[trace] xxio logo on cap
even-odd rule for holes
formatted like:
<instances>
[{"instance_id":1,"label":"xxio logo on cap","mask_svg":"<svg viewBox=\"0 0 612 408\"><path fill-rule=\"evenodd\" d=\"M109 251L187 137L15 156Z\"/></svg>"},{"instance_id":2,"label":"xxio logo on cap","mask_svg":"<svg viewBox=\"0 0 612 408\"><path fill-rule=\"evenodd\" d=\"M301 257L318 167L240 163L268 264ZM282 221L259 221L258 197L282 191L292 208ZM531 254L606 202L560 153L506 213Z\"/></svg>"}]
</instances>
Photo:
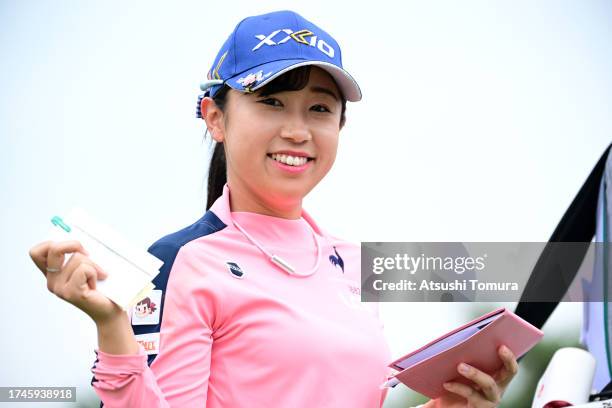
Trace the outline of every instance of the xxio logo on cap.
<instances>
[{"instance_id":1,"label":"xxio logo on cap","mask_svg":"<svg viewBox=\"0 0 612 408\"><path fill-rule=\"evenodd\" d=\"M329 57L333 58L335 54L335 50L322 39L318 39L316 35L310 31L305 29L294 32L290 29L279 29L266 36L262 34L255 35L255 37L261 41L251 50L255 51L263 45L268 45L273 46L285 43L291 39L293 39L299 43L311 46L317 48ZM274 37L282 31L288 36L277 42L273 40Z\"/></svg>"}]
</instances>

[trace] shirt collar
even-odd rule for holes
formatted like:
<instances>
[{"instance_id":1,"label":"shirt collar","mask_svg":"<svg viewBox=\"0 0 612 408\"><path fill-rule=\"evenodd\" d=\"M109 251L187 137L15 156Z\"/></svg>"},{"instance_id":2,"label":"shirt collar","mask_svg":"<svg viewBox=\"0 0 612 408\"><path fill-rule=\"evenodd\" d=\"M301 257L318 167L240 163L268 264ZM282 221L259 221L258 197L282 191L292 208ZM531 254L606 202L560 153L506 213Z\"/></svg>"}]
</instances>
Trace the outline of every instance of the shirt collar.
<instances>
[{"instance_id":1,"label":"shirt collar","mask_svg":"<svg viewBox=\"0 0 612 408\"><path fill-rule=\"evenodd\" d=\"M222 195L216 199L210 209L222 222L229 226L233 227L232 217L244 228L252 234L254 229L257 229L258 238L267 241L272 241L281 237L286 239L290 236L292 241L297 238L301 242L300 235L305 239L312 240L311 233L304 228L304 221L308 223L317 234L321 236L327 236L326 232L320 228L307 211L303 207L300 219L288 219L250 212L235 212L231 213L230 202L230 190L227 182L223 188Z\"/></svg>"}]
</instances>

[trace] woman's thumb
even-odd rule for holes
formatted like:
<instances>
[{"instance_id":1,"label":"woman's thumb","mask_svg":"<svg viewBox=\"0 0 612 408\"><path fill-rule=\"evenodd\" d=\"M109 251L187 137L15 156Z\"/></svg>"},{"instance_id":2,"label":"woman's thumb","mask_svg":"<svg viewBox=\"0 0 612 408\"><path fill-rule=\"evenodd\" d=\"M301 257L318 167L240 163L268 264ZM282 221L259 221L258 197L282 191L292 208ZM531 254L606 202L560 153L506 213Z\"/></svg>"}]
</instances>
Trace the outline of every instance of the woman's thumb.
<instances>
[{"instance_id":1,"label":"woman's thumb","mask_svg":"<svg viewBox=\"0 0 612 408\"><path fill-rule=\"evenodd\" d=\"M108 273L103 270L102 268L97 265L94 264L95 268L97 272L97 279L99 280L103 280L107 278L108 277Z\"/></svg>"}]
</instances>

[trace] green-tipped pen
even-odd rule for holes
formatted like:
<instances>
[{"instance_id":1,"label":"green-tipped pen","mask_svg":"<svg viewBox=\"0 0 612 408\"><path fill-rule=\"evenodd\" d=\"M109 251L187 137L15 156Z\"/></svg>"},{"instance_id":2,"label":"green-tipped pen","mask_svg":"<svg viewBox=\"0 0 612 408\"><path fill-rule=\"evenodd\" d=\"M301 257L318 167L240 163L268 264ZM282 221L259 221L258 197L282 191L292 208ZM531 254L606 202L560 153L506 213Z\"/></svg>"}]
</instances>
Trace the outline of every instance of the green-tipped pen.
<instances>
[{"instance_id":1,"label":"green-tipped pen","mask_svg":"<svg viewBox=\"0 0 612 408\"><path fill-rule=\"evenodd\" d=\"M55 225L60 227L69 233L71 230L71 228L63 221L61 217L57 216L54 216L51 220L51 222Z\"/></svg>"}]
</instances>

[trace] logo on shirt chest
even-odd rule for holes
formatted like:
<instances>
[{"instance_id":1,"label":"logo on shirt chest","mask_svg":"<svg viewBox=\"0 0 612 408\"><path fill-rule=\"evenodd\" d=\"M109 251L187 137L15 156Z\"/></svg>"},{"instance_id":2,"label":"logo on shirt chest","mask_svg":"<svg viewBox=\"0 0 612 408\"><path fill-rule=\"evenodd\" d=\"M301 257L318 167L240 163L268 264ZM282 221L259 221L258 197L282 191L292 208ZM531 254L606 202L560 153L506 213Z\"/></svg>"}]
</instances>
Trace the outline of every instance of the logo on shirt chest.
<instances>
[{"instance_id":1,"label":"logo on shirt chest","mask_svg":"<svg viewBox=\"0 0 612 408\"><path fill-rule=\"evenodd\" d=\"M241 279L244 277L244 273L238 265L237 263L228 261L226 264L231 275L236 278Z\"/></svg>"},{"instance_id":2,"label":"logo on shirt chest","mask_svg":"<svg viewBox=\"0 0 612 408\"><path fill-rule=\"evenodd\" d=\"M330 255L329 258L330 262L335 266L339 266L342 271L343 274L344 272L344 262L342 258L338 252L337 251L336 247L335 246L333 247L335 254L336 255Z\"/></svg>"}]
</instances>

